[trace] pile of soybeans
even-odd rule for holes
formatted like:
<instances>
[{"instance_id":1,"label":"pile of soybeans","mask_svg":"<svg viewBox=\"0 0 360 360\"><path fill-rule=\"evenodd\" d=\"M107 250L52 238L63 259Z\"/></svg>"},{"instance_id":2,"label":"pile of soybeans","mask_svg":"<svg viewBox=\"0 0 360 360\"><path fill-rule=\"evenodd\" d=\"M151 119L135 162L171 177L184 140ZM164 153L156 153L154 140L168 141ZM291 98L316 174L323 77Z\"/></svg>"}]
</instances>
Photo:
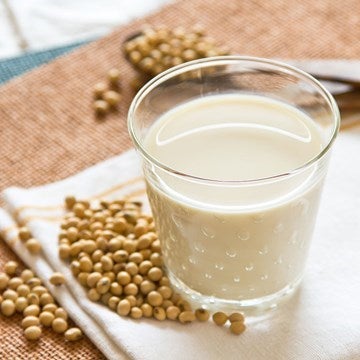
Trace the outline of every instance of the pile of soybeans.
<instances>
[{"instance_id":1,"label":"pile of soybeans","mask_svg":"<svg viewBox=\"0 0 360 360\"><path fill-rule=\"evenodd\" d=\"M204 306L193 310L191 304L173 290L168 277L164 274L160 242L156 233L153 218L141 212L141 203L132 201L118 200L112 202L102 201L92 204L87 201L78 201L70 195L65 201L68 212L61 224L59 235L59 255L62 260L69 262L73 275L86 289L88 298L92 301L102 303L121 316L129 316L134 319L153 318L159 321L170 320L184 324L196 321L205 322L209 320L211 314ZM82 338L82 331L78 328L69 328L67 311L57 305L52 295L39 278L29 268L20 272L16 262L10 261L4 266L4 272L0 272L0 307L2 316L10 317L17 312L23 315L22 326L27 340L39 340L43 327L51 327L55 333L64 334L67 341L74 341ZM230 331L235 334L240 334L246 329L243 314L235 312L229 315L219 311L212 315L213 322L220 327L230 321ZM49 280L52 286L66 286L67 279L60 273L53 273ZM24 227L19 229L19 238L26 243L31 237L29 230ZM40 256L41 246L36 253Z\"/></svg>"}]
</instances>

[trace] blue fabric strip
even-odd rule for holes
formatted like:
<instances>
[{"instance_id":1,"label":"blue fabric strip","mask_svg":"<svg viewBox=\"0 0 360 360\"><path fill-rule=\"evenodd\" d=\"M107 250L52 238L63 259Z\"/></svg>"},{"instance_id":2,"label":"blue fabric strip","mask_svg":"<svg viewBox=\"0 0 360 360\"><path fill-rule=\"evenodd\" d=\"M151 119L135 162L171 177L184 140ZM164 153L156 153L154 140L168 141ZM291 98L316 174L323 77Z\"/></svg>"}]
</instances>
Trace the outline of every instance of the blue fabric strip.
<instances>
[{"instance_id":1,"label":"blue fabric strip","mask_svg":"<svg viewBox=\"0 0 360 360\"><path fill-rule=\"evenodd\" d=\"M27 53L27 54L8 59L0 60L0 84L3 84L11 79L24 73L43 64L47 63L64 54L68 53L77 48L88 43L90 41L83 41L64 46L53 48L47 50L32 52Z\"/></svg>"}]
</instances>

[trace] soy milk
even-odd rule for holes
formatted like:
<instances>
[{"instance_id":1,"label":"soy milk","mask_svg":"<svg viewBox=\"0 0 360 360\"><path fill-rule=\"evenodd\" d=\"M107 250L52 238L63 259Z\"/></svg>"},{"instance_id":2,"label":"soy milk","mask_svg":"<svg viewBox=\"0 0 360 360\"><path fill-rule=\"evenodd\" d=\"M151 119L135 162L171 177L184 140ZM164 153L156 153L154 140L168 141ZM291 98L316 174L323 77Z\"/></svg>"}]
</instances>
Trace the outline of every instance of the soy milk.
<instances>
[{"instance_id":1,"label":"soy milk","mask_svg":"<svg viewBox=\"0 0 360 360\"><path fill-rule=\"evenodd\" d=\"M274 294L295 282L301 277L315 220L321 186L321 178L314 181L314 167L288 177L277 177L299 168L318 155L324 145L319 132L312 120L300 111L283 103L259 96L245 95L214 95L190 101L171 110L157 120L146 135L145 148L150 155L165 166L192 177L177 176L155 167L147 185L148 194L162 245L165 264L169 271L184 287L205 295L225 299L247 300Z\"/></svg>"}]
</instances>

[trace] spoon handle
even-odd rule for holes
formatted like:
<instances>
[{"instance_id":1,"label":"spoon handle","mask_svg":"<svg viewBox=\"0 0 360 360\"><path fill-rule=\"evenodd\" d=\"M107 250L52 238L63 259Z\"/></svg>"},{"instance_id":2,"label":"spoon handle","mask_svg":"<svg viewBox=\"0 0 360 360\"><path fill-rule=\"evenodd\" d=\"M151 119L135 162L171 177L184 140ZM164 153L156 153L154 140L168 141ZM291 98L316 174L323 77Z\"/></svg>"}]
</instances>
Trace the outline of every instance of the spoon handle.
<instances>
[{"instance_id":1,"label":"spoon handle","mask_svg":"<svg viewBox=\"0 0 360 360\"><path fill-rule=\"evenodd\" d=\"M339 83L351 86L355 88L360 88L360 80L351 79L338 76L334 75L323 75L312 73L311 75L315 77L317 79L322 81L326 81L335 83Z\"/></svg>"}]
</instances>

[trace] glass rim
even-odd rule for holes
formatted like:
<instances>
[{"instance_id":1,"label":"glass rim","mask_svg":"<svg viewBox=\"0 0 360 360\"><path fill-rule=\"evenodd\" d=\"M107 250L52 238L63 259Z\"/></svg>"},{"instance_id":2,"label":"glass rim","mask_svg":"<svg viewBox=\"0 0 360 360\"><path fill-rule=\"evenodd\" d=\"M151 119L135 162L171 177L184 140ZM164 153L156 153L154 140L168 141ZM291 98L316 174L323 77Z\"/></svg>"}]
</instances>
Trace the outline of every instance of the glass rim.
<instances>
[{"instance_id":1,"label":"glass rim","mask_svg":"<svg viewBox=\"0 0 360 360\"><path fill-rule=\"evenodd\" d=\"M302 172L309 168L323 158L329 151L338 133L340 126L340 113L335 100L328 90L316 79L308 73L288 64L275 60L257 57L233 55L226 55L199 59L187 62L173 67L157 75L143 86L138 92L132 101L128 112L127 123L129 134L136 148L144 158L162 170L177 176L187 178L194 181L200 181L217 184L222 183L229 184L248 184L275 180L289 177ZM161 83L185 72L202 68L206 65L210 64L217 65L225 65L234 62L251 62L266 65L271 65L279 68L279 70L287 70L299 77L308 80L319 92L326 99L332 114L334 127L328 141L322 150L314 157L310 159L302 165L287 172L265 177L261 177L253 179L237 180L225 180L205 178L184 173L164 164L159 161L148 152L137 137L134 130L133 121L138 106L145 97L149 93Z\"/></svg>"}]
</instances>

